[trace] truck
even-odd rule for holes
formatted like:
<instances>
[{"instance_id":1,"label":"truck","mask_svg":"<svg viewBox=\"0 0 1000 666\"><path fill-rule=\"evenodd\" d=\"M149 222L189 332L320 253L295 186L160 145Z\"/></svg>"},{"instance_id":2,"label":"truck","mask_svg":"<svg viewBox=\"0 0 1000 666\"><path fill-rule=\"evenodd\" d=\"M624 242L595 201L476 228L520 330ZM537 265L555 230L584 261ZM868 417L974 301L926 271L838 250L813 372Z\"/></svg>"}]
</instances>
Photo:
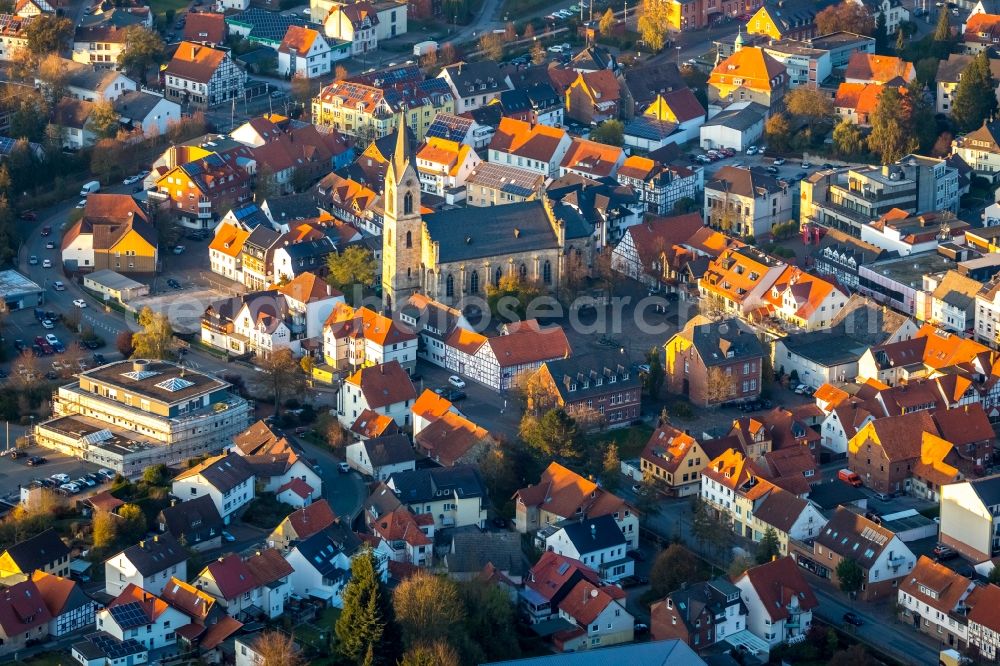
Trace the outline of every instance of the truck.
<instances>
[{"instance_id":1,"label":"truck","mask_svg":"<svg viewBox=\"0 0 1000 666\"><path fill-rule=\"evenodd\" d=\"M838 471L838 479L854 487L859 487L862 485L862 481L859 475L848 469L842 469Z\"/></svg>"},{"instance_id":2,"label":"truck","mask_svg":"<svg viewBox=\"0 0 1000 666\"><path fill-rule=\"evenodd\" d=\"M96 180L84 183L79 195L85 197L92 193L98 192L100 189L100 182Z\"/></svg>"},{"instance_id":3,"label":"truck","mask_svg":"<svg viewBox=\"0 0 1000 666\"><path fill-rule=\"evenodd\" d=\"M415 43L413 49L413 55L417 57L421 57L430 53L438 50L438 42L431 40Z\"/></svg>"}]
</instances>

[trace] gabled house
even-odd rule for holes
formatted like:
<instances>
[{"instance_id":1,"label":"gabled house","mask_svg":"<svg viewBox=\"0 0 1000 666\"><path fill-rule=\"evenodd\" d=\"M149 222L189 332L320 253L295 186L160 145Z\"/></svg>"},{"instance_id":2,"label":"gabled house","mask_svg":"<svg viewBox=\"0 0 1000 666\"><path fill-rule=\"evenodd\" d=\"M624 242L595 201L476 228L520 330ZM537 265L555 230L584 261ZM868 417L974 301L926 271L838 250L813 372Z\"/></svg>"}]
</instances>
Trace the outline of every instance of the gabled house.
<instances>
[{"instance_id":1,"label":"gabled house","mask_svg":"<svg viewBox=\"0 0 1000 666\"><path fill-rule=\"evenodd\" d=\"M997 615L997 609L1000 605L1000 587L992 584L987 584L976 588L966 601L971 608L967 614L968 626L969 645L981 658L992 661L996 660L1000 649L1000 619Z\"/></svg>"},{"instance_id":2,"label":"gabled house","mask_svg":"<svg viewBox=\"0 0 1000 666\"><path fill-rule=\"evenodd\" d=\"M422 191L444 198L452 203L466 197L464 190L469 177L482 161L470 146L438 137L430 136L416 152L416 168Z\"/></svg>"},{"instance_id":3,"label":"gabled house","mask_svg":"<svg viewBox=\"0 0 1000 666\"><path fill-rule=\"evenodd\" d=\"M189 618L184 614L157 596L133 584L129 583L106 607L96 613L96 625L98 630L106 632L120 641L136 640L149 650L171 647L178 642L178 629L189 623Z\"/></svg>"},{"instance_id":4,"label":"gabled house","mask_svg":"<svg viewBox=\"0 0 1000 666\"><path fill-rule=\"evenodd\" d=\"M322 495L322 478L314 465L298 452L289 447L286 451L246 456L245 459L252 469L257 487L260 491L278 494L294 481L295 491L305 491L306 495L302 498L307 504Z\"/></svg>"},{"instance_id":5,"label":"gabled house","mask_svg":"<svg viewBox=\"0 0 1000 666\"><path fill-rule=\"evenodd\" d=\"M544 392L543 401L551 401L576 419L583 428L623 427L638 418L641 408L641 378L635 370L626 367L620 354L598 354L594 353L545 362L529 379ZM532 395L528 397L529 408L539 409L545 405L533 405Z\"/></svg>"},{"instance_id":6,"label":"gabled house","mask_svg":"<svg viewBox=\"0 0 1000 666\"><path fill-rule=\"evenodd\" d=\"M364 411L369 410L391 417L400 428L410 425L410 407L417 396L409 376L397 359L377 365L360 368L347 377L338 395L338 417L343 427L350 427Z\"/></svg>"},{"instance_id":7,"label":"gabled house","mask_svg":"<svg viewBox=\"0 0 1000 666\"><path fill-rule=\"evenodd\" d=\"M142 664L148 662L148 649L141 643L134 639L120 640L103 630L85 635L83 639L71 645L71 655L78 662L87 666L102 666L109 663L113 663L114 659L129 660L135 664Z\"/></svg>"},{"instance_id":8,"label":"gabled house","mask_svg":"<svg viewBox=\"0 0 1000 666\"><path fill-rule=\"evenodd\" d=\"M600 577L595 570L576 559L546 550L525 577L523 587L519 592L519 606L524 609L531 624L536 624L547 620L558 613L560 603L575 587L580 581L585 580L595 585L600 585Z\"/></svg>"},{"instance_id":9,"label":"gabled house","mask_svg":"<svg viewBox=\"0 0 1000 666\"><path fill-rule=\"evenodd\" d=\"M85 629L93 627L95 623L96 602L86 594L78 583L68 578L53 575L37 570L29 577L39 592L52 619L49 621L48 636L59 637Z\"/></svg>"},{"instance_id":10,"label":"gabled house","mask_svg":"<svg viewBox=\"0 0 1000 666\"><path fill-rule=\"evenodd\" d=\"M667 595L664 599L654 602L650 608L650 631L653 640L678 639L696 649L706 648L748 628L747 606L741 598L740 589L723 577L706 582L688 585Z\"/></svg>"},{"instance_id":11,"label":"gabled house","mask_svg":"<svg viewBox=\"0 0 1000 666\"><path fill-rule=\"evenodd\" d=\"M233 224L223 221L216 227L215 235L209 245L209 259L212 272L242 284L242 254L243 244L251 232Z\"/></svg>"},{"instance_id":12,"label":"gabled house","mask_svg":"<svg viewBox=\"0 0 1000 666\"><path fill-rule=\"evenodd\" d=\"M942 487L940 505L940 525L939 538L942 543L952 548L971 561L980 562L992 559L1000 550L1000 475L991 475L984 478L965 480Z\"/></svg>"},{"instance_id":13,"label":"gabled house","mask_svg":"<svg viewBox=\"0 0 1000 666\"><path fill-rule=\"evenodd\" d=\"M194 580L195 587L216 599L229 616L239 619L254 619L261 616L273 619L280 617L284 610L284 604L291 593L289 578L293 572L291 565L275 549L267 549L256 553L246 560L235 554L229 554L207 565Z\"/></svg>"},{"instance_id":14,"label":"gabled house","mask_svg":"<svg viewBox=\"0 0 1000 666\"><path fill-rule=\"evenodd\" d=\"M16 653L28 646L28 641L37 642L44 641L49 632L49 627L53 618L36 584L31 579L13 584L0 592L0 654Z\"/></svg>"},{"instance_id":15,"label":"gabled house","mask_svg":"<svg viewBox=\"0 0 1000 666\"><path fill-rule=\"evenodd\" d=\"M207 495L211 498L226 525L230 522L234 513L254 499L256 477L251 465L240 455L230 453L212 457L176 476L172 482L172 493L184 501Z\"/></svg>"},{"instance_id":16,"label":"gabled house","mask_svg":"<svg viewBox=\"0 0 1000 666\"><path fill-rule=\"evenodd\" d=\"M574 81L565 90L565 116L585 125L604 122L605 120L618 119L621 114L619 106L620 100L620 84L614 72L603 69L598 71L578 73Z\"/></svg>"},{"instance_id":17,"label":"gabled house","mask_svg":"<svg viewBox=\"0 0 1000 666\"><path fill-rule=\"evenodd\" d=\"M563 652L571 652L630 642L634 639L634 617L625 607L625 593L619 587L612 585L596 585L586 580L577 583L565 598L559 603L559 617L577 625L575 630L558 633L552 637L556 649Z\"/></svg>"},{"instance_id":18,"label":"gabled house","mask_svg":"<svg viewBox=\"0 0 1000 666\"><path fill-rule=\"evenodd\" d=\"M112 103L113 108L119 117L119 121L124 129L141 132L146 137L160 136L165 135L170 127L180 121L181 113L180 105L167 99L161 95L142 90L143 91L128 91L116 97Z\"/></svg>"},{"instance_id":19,"label":"gabled house","mask_svg":"<svg viewBox=\"0 0 1000 666\"><path fill-rule=\"evenodd\" d=\"M769 233L775 225L788 222L792 217L792 196L786 183L781 182L763 170L730 166L724 166L716 172L712 180L705 183L704 202L705 224L726 233L757 237Z\"/></svg>"},{"instance_id":20,"label":"gabled house","mask_svg":"<svg viewBox=\"0 0 1000 666\"><path fill-rule=\"evenodd\" d=\"M499 97L502 92L513 89L510 78L502 72L496 62L488 60L473 62L461 62L444 67L438 77L444 80L450 89L455 100L455 113L461 114L483 107Z\"/></svg>"},{"instance_id":21,"label":"gabled house","mask_svg":"<svg viewBox=\"0 0 1000 666\"><path fill-rule=\"evenodd\" d=\"M0 578L21 575L30 576L35 570L62 577L69 576L70 551L54 529L49 528L37 535L14 544L0 554Z\"/></svg>"},{"instance_id":22,"label":"gabled house","mask_svg":"<svg viewBox=\"0 0 1000 666\"><path fill-rule=\"evenodd\" d=\"M413 445L416 451L444 467L453 467L459 464L476 464L492 448L497 445L497 440L485 429L460 414L448 411L415 434Z\"/></svg>"},{"instance_id":23,"label":"gabled house","mask_svg":"<svg viewBox=\"0 0 1000 666\"><path fill-rule=\"evenodd\" d=\"M899 584L898 596L899 620L936 639L940 639L950 647L962 648L968 645L968 607L966 603L976 586L970 579L922 554L911 572Z\"/></svg>"},{"instance_id":24,"label":"gabled house","mask_svg":"<svg viewBox=\"0 0 1000 666\"><path fill-rule=\"evenodd\" d=\"M609 177L614 178L625 159L625 153L622 148L615 146L610 146L578 137L574 137L560 164L559 176L564 176L569 173L593 179L599 179Z\"/></svg>"},{"instance_id":25,"label":"gabled house","mask_svg":"<svg viewBox=\"0 0 1000 666\"><path fill-rule=\"evenodd\" d=\"M320 499L293 512L284 518L268 537L267 542L268 546L285 552L295 543L306 539L335 524L338 520L328 502L324 499Z\"/></svg>"},{"instance_id":26,"label":"gabled house","mask_svg":"<svg viewBox=\"0 0 1000 666\"><path fill-rule=\"evenodd\" d=\"M225 615L225 611L217 600L207 592L197 586L176 578L171 578L160 594L160 598L171 606L188 616L194 625L204 626L216 623Z\"/></svg>"},{"instance_id":27,"label":"gabled house","mask_svg":"<svg viewBox=\"0 0 1000 666\"><path fill-rule=\"evenodd\" d=\"M873 83L883 85L899 80L903 86L913 80L916 75L914 65L895 56L880 55L858 52L851 56L844 74L845 82L863 84Z\"/></svg>"},{"instance_id":28,"label":"gabled house","mask_svg":"<svg viewBox=\"0 0 1000 666\"><path fill-rule=\"evenodd\" d=\"M647 157L633 155L627 157L619 169L616 177L620 185L631 187L644 205L646 212L655 215L669 215L679 200L686 198L697 200L699 191L704 188L704 177L702 168L679 165L666 165Z\"/></svg>"},{"instance_id":29,"label":"gabled house","mask_svg":"<svg viewBox=\"0 0 1000 666\"><path fill-rule=\"evenodd\" d=\"M157 519L159 530L170 534L187 547L197 552L219 548L222 543L222 534L225 524L212 498L208 494L186 501L171 500L171 505L161 510Z\"/></svg>"},{"instance_id":30,"label":"gabled house","mask_svg":"<svg viewBox=\"0 0 1000 666\"><path fill-rule=\"evenodd\" d=\"M921 457L925 446L930 446L933 442L927 438L937 439L937 430L929 411L921 410L893 416L878 418L862 428L850 441L848 447L848 464L851 470L858 474L866 486L878 492L887 493L905 492L909 487L911 474Z\"/></svg>"},{"instance_id":31,"label":"gabled house","mask_svg":"<svg viewBox=\"0 0 1000 666\"><path fill-rule=\"evenodd\" d=\"M152 594L159 594L171 577L186 578L188 556L182 544L169 533L164 533L142 541L129 547L105 561L105 592L114 597L120 595L130 586Z\"/></svg>"},{"instance_id":32,"label":"gabled house","mask_svg":"<svg viewBox=\"0 0 1000 666\"><path fill-rule=\"evenodd\" d=\"M277 50L278 58L277 72L284 76L311 79L329 74L331 70L332 52L329 43L319 31L306 27L291 25Z\"/></svg>"},{"instance_id":33,"label":"gabled house","mask_svg":"<svg viewBox=\"0 0 1000 666\"><path fill-rule=\"evenodd\" d=\"M336 5L332 7L328 16L322 19L325 36L351 43L350 55L357 55L376 50L378 42L377 29L379 22L378 13L373 5L367 2L358 2L345 5Z\"/></svg>"},{"instance_id":34,"label":"gabled house","mask_svg":"<svg viewBox=\"0 0 1000 666\"><path fill-rule=\"evenodd\" d=\"M486 522L487 491L477 469L469 464L446 468L419 469L391 474L385 485L395 496L399 502L406 506L415 514L432 514L435 528L474 526L482 528Z\"/></svg>"},{"instance_id":35,"label":"gabled house","mask_svg":"<svg viewBox=\"0 0 1000 666\"><path fill-rule=\"evenodd\" d=\"M697 440L689 434L665 422L655 430L646 444L640 456L640 470L645 478L651 478L671 495L681 497L699 493L701 485L700 472L709 462L708 456L701 448Z\"/></svg>"},{"instance_id":36,"label":"gabled house","mask_svg":"<svg viewBox=\"0 0 1000 666\"><path fill-rule=\"evenodd\" d=\"M639 517L635 509L622 499L556 462L552 462L542 474L537 484L518 490L514 496L516 502L515 527L518 532L525 533L541 530L547 531L563 521L593 519L608 516L612 518L625 536L629 550L638 547Z\"/></svg>"},{"instance_id":37,"label":"gabled house","mask_svg":"<svg viewBox=\"0 0 1000 666\"><path fill-rule=\"evenodd\" d=\"M799 636L805 636L811 628L813 611L820 604L801 570L791 557L783 557L748 569L733 582L739 590L748 613L747 629L773 647L794 641Z\"/></svg>"},{"instance_id":38,"label":"gabled house","mask_svg":"<svg viewBox=\"0 0 1000 666\"><path fill-rule=\"evenodd\" d=\"M385 583L388 576L388 552L381 546L373 552L362 546L362 541L345 525L338 523L292 546L285 558L293 570L289 578L292 592L301 597L322 599L335 608L343 607L342 594L350 578L351 560L358 556L368 556L369 551L376 559L376 570Z\"/></svg>"},{"instance_id":39,"label":"gabled house","mask_svg":"<svg viewBox=\"0 0 1000 666\"><path fill-rule=\"evenodd\" d=\"M393 510L381 515L370 524L371 532L391 551L391 561L408 563L421 567L429 566L433 561L433 549L435 529L433 516L427 513L415 514L401 504Z\"/></svg>"},{"instance_id":40,"label":"gabled house","mask_svg":"<svg viewBox=\"0 0 1000 666\"><path fill-rule=\"evenodd\" d=\"M214 108L231 100L243 97L246 83L246 73L237 66L228 49L185 41L180 43L164 72L166 96L184 106L203 110Z\"/></svg>"},{"instance_id":41,"label":"gabled house","mask_svg":"<svg viewBox=\"0 0 1000 666\"><path fill-rule=\"evenodd\" d=\"M332 310L323 327L323 353L324 361L338 370L365 368L396 362L409 372L415 368L418 345L416 334L387 317L366 307L355 308L341 302Z\"/></svg>"},{"instance_id":42,"label":"gabled house","mask_svg":"<svg viewBox=\"0 0 1000 666\"><path fill-rule=\"evenodd\" d=\"M146 211L131 195L96 193L87 197L82 217L65 231L61 243L61 256L64 267L70 271L87 272L109 269L122 274L138 273L151 274L159 270L158 239L156 230L150 223Z\"/></svg>"},{"instance_id":43,"label":"gabled house","mask_svg":"<svg viewBox=\"0 0 1000 666\"><path fill-rule=\"evenodd\" d=\"M783 97L788 87L788 78L785 66L758 47L743 47L717 64L710 74L708 84L708 99L710 106L714 104L725 105L731 102L750 101L758 103L770 108Z\"/></svg>"},{"instance_id":44,"label":"gabled house","mask_svg":"<svg viewBox=\"0 0 1000 666\"><path fill-rule=\"evenodd\" d=\"M602 581L612 583L634 574L634 560L628 555L629 543L614 518L608 514L595 518L571 519L555 524L545 537L543 542L545 549L577 560L593 568L600 574Z\"/></svg>"},{"instance_id":45,"label":"gabled house","mask_svg":"<svg viewBox=\"0 0 1000 666\"><path fill-rule=\"evenodd\" d=\"M355 439L364 440L394 434L400 433L401 430L392 417L378 413L370 409L365 409L359 415L356 421L350 426L349 430Z\"/></svg>"},{"instance_id":46,"label":"gabled house","mask_svg":"<svg viewBox=\"0 0 1000 666\"><path fill-rule=\"evenodd\" d=\"M535 173L547 178L554 178L558 176L560 166L573 140L564 129L539 124L533 125L525 121L503 116L489 145L488 156L489 163L509 166Z\"/></svg>"}]
</instances>

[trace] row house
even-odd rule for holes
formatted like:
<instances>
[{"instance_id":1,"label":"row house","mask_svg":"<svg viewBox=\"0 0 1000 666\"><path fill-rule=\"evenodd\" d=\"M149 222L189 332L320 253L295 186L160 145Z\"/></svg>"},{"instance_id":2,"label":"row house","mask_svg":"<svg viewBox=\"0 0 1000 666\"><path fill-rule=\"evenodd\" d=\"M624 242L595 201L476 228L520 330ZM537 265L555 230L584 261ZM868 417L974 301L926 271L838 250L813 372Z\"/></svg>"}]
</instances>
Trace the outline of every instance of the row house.
<instances>
[{"instance_id":1,"label":"row house","mask_svg":"<svg viewBox=\"0 0 1000 666\"><path fill-rule=\"evenodd\" d=\"M209 152L190 161L175 165L156 177L154 191L150 193L152 200L161 202L177 215L180 224L184 227L194 229L213 229L222 213L251 198L250 175L245 169L236 166L235 161L225 159L217 153Z\"/></svg>"},{"instance_id":2,"label":"row house","mask_svg":"<svg viewBox=\"0 0 1000 666\"><path fill-rule=\"evenodd\" d=\"M514 88L509 76L503 73L497 63L491 60L484 60L475 62L461 62L446 66L438 75L448 86L455 101L454 113L461 114L476 110L493 102L504 92Z\"/></svg>"},{"instance_id":3,"label":"row house","mask_svg":"<svg viewBox=\"0 0 1000 666\"><path fill-rule=\"evenodd\" d=\"M372 223L373 208L379 195L365 184L332 172L320 180L317 186L317 193L323 198L324 206L335 218L352 226L357 229L366 231L373 235L380 235L381 230Z\"/></svg>"},{"instance_id":4,"label":"row house","mask_svg":"<svg viewBox=\"0 0 1000 666\"><path fill-rule=\"evenodd\" d=\"M248 289L257 290L263 290L275 283L273 267L274 263L274 253L279 248L282 235L275 229L262 225L254 228L244 241L240 257L243 270L243 283Z\"/></svg>"},{"instance_id":5,"label":"row house","mask_svg":"<svg viewBox=\"0 0 1000 666\"><path fill-rule=\"evenodd\" d=\"M1000 619L997 612L1000 602L1000 587L991 584L976 588L966 601L972 607L968 614L968 628L969 644L979 655L988 660L996 660L1000 654Z\"/></svg>"},{"instance_id":6,"label":"row house","mask_svg":"<svg viewBox=\"0 0 1000 666\"><path fill-rule=\"evenodd\" d=\"M451 204L466 197L464 191L467 179L482 161L470 146L437 137L429 137L416 153L416 168L422 191L444 198Z\"/></svg>"},{"instance_id":7,"label":"row house","mask_svg":"<svg viewBox=\"0 0 1000 666\"><path fill-rule=\"evenodd\" d=\"M770 648L802 642L812 627L813 613L819 605L818 599L802 572L791 557L783 557L750 568L734 580L733 584L740 592L740 596L747 609L747 629L758 638L764 640Z\"/></svg>"},{"instance_id":8,"label":"row house","mask_svg":"<svg viewBox=\"0 0 1000 666\"><path fill-rule=\"evenodd\" d=\"M625 151L620 147L607 145L579 137L574 137L560 164L559 175L573 174L594 180L599 180L603 178L615 178L625 159Z\"/></svg>"},{"instance_id":9,"label":"row house","mask_svg":"<svg viewBox=\"0 0 1000 666\"><path fill-rule=\"evenodd\" d=\"M477 468L472 465L457 465L449 468L425 468L391 474L384 486L397 501L408 508L414 515L427 514L433 516L435 529L472 526L483 528L486 520L488 497L486 488ZM381 492L378 486L375 493Z\"/></svg>"},{"instance_id":10,"label":"row house","mask_svg":"<svg viewBox=\"0 0 1000 666\"><path fill-rule=\"evenodd\" d=\"M712 180L706 183L704 192L705 224L726 233L758 237L770 232L773 226L786 223L792 219L792 197L787 185L768 174L755 169L726 166L719 169Z\"/></svg>"},{"instance_id":11,"label":"row house","mask_svg":"<svg viewBox=\"0 0 1000 666\"><path fill-rule=\"evenodd\" d=\"M529 409L541 410L556 406L573 416L584 428L625 427L638 418L641 410L641 378L637 372L624 366L620 354L588 354L545 362L527 381L538 387L538 395L528 397ZM539 404L532 404L535 396Z\"/></svg>"},{"instance_id":12,"label":"row house","mask_svg":"<svg viewBox=\"0 0 1000 666\"><path fill-rule=\"evenodd\" d=\"M650 630L652 638L656 641L678 639L696 649L704 649L747 629L747 607L741 597L740 589L723 577L706 582L688 585L667 595L664 599L654 602L650 607Z\"/></svg>"},{"instance_id":13,"label":"row house","mask_svg":"<svg viewBox=\"0 0 1000 666\"><path fill-rule=\"evenodd\" d=\"M164 77L167 97L189 108L205 110L217 107L232 100L243 98L247 79L246 73L237 66L228 49L189 42L181 42L164 71Z\"/></svg>"},{"instance_id":14,"label":"row house","mask_svg":"<svg viewBox=\"0 0 1000 666\"><path fill-rule=\"evenodd\" d=\"M403 83L393 86L380 81L368 84L350 80L336 81L323 88L312 101L312 121L318 126L329 126L344 134L354 137L362 141L372 141L391 135L398 126L400 117L406 114L406 125L414 134L417 140L423 140L436 114L440 112L455 113L455 99L444 82L437 78L413 83Z\"/></svg>"},{"instance_id":15,"label":"row house","mask_svg":"<svg viewBox=\"0 0 1000 666\"><path fill-rule=\"evenodd\" d=\"M411 373L415 368L418 346L417 335L390 318L364 307L356 308L341 302L330 313L323 325L323 355L325 363L340 371L377 366L394 361Z\"/></svg>"},{"instance_id":16,"label":"row house","mask_svg":"<svg viewBox=\"0 0 1000 666\"><path fill-rule=\"evenodd\" d=\"M623 162L616 175L618 182L622 185L631 187L637 194L647 213L655 215L668 215L682 198L697 201L704 187L704 171L699 167L673 166L665 166L646 157L628 156Z\"/></svg>"},{"instance_id":17,"label":"row house","mask_svg":"<svg viewBox=\"0 0 1000 666\"><path fill-rule=\"evenodd\" d=\"M209 245L209 259L212 272L239 283L243 282L242 259L242 253L243 245L250 233L250 232L236 225L223 221L216 227L215 234Z\"/></svg>"},{"instance_id":18,"label":"row house","mask_svg":"<svg viewBox=\"0 0 1000 666\"><path fill-rule=\"evenodd\" d=\"M378 481L385 481L394 473L414 470L416 465L417 454L408 436L400 432L366 433L359 440L348 445L345 450L345 460L351 468ZM419 398L414 404L414 418L416 423L416 409L421 401ZM367 418L367 414L362 414L359 419Z\"/></svg>"},{"instance_id":19,"label":"row house","mask_svg":"<svg viewBox=\"0 0 1000 666\"><path fill-rule=\"evenodd\" d=\"M408 374L396 359L381 364L359 368L345 379L342 387L338 394L337 416L343 426L348 429L356 422L359 416L367 410L390 417L401 427L409 426L411 418L410 408L417 396Z\"/></svg>"},{"instance_id":20,"label":"row house","mask_svg":"<svg viewBox=\"0 0 1000 666\"><path fill-rule=\"evenodd\" d=\"M968 644L968 600L975 587L973 581L926 556L920 556L914 568L899 584L898 603L900 621L913 627L952 648L964 649Z\"/></svg>"},{"instance_id":21,"label":"row house","mask_svg":"<svg viewBox=\"0 0 1000 666\"><path fill-rule=\"evenodd\" d=\"M726 17L749 17L764 4L764 0L672 0L668 3L669 11L669 27L675 31L684 31L704 28Z\"/></svg>"},{"instance_id":22,"label":"row house","mask_svg":"<svg viewBox=\"0 0 1000 666\"><path fill-rule=\"evenodd\" d=\"M491 164L507 165L538 174L546 178L554 178L560 175L559 170L563 160L570 148L572 139L565 130L541 124L534 124L503 116L489 145L488 160Z\"/></svg>"},{"instance_id":23,"label":"row house","mask_svg":"<svg viewBox=\"0 0 1000 666\"><path fill-rule=\"evenodd\" d=\"M629 549L635 549L638 543L639 517L635 509L622 499L556 462L552 462L541 475L538 483L519 490L513 495L516 503L515 528L519 533L528 533L541 530L543 534L549 533L555 525L571 520L594 519L604 516L611 516L625 537Z\"/></svg>"},{"instance_id":24,"label":"row house","mask_svg":"<svg viewBox=\"0 0 1000 666\"><path fill-rule=\"evenodd\" d=\"M416 291L399 311L399 320L418 335L417 357L439 367L447 367L446 342L453 332L459 329L469 332L473 330L471 325L460 310L446 305Z\"/></svg>"},{"instance_id":25,"label":"row house","mask_svg":"<svg viewBox=\"0 0 1000 666\"><path fill-rule=\"evenodd\" d=\"M892 386L920 376L928 376L949 367L967 364L981 375L987 374L991 365L989 348L971 339L942 330L932 324L923 324L913 338L870 347L858 361L858 377L874 379L885 385Z\"/></svg>"}]
</instances>

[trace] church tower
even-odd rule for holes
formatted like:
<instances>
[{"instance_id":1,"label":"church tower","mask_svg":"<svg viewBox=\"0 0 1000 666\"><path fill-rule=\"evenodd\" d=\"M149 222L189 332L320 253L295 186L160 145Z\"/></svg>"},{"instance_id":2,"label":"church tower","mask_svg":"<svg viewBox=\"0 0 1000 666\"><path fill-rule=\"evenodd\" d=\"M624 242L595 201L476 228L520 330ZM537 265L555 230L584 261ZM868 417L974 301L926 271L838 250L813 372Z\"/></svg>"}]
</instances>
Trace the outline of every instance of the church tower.
<instances>
[{"instance_id":1,"label":"church tower","mask_svg":"<svg viewBox=\"0 0 1000 666\"><path fill-rule=\"evenodd\" d=\"M384 187L384 219L382 241L382 291L383 307L390 311L398 307L420 287L422 223L420 211L420 183L413 164L407 134L406 118L404 112L400 114L396 144L392 159L387 169Z\"/></svg>"}]
</instances>

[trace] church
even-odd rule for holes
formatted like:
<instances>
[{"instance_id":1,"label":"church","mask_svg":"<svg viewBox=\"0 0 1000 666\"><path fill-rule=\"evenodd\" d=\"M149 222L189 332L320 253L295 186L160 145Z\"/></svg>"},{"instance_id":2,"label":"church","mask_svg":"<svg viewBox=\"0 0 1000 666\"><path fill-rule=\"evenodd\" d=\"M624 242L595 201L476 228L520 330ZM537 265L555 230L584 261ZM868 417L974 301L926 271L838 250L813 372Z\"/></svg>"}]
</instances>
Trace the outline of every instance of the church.
<instances>
[{"instance_id":1,"label":"church","mask_svg":"<svg viewBox=\"0 0 1000 666\"><path fill-rule=\"evenodd\" d=\"M403 118L401 131L397 132L397 145L385 177L382 267L383 306L389 311L405 302L416 291L450 306L460 306L466 297L485 297L488 285L497 285L504 276L513 275L524 281L538 284L546 291L554 291L566 277L568 264L590 267L593 229L576 210L564 204L554 204L548 199L488 207L461 208L421 215L420 183L415 169Z\"/></svg>"}]
</instances>

